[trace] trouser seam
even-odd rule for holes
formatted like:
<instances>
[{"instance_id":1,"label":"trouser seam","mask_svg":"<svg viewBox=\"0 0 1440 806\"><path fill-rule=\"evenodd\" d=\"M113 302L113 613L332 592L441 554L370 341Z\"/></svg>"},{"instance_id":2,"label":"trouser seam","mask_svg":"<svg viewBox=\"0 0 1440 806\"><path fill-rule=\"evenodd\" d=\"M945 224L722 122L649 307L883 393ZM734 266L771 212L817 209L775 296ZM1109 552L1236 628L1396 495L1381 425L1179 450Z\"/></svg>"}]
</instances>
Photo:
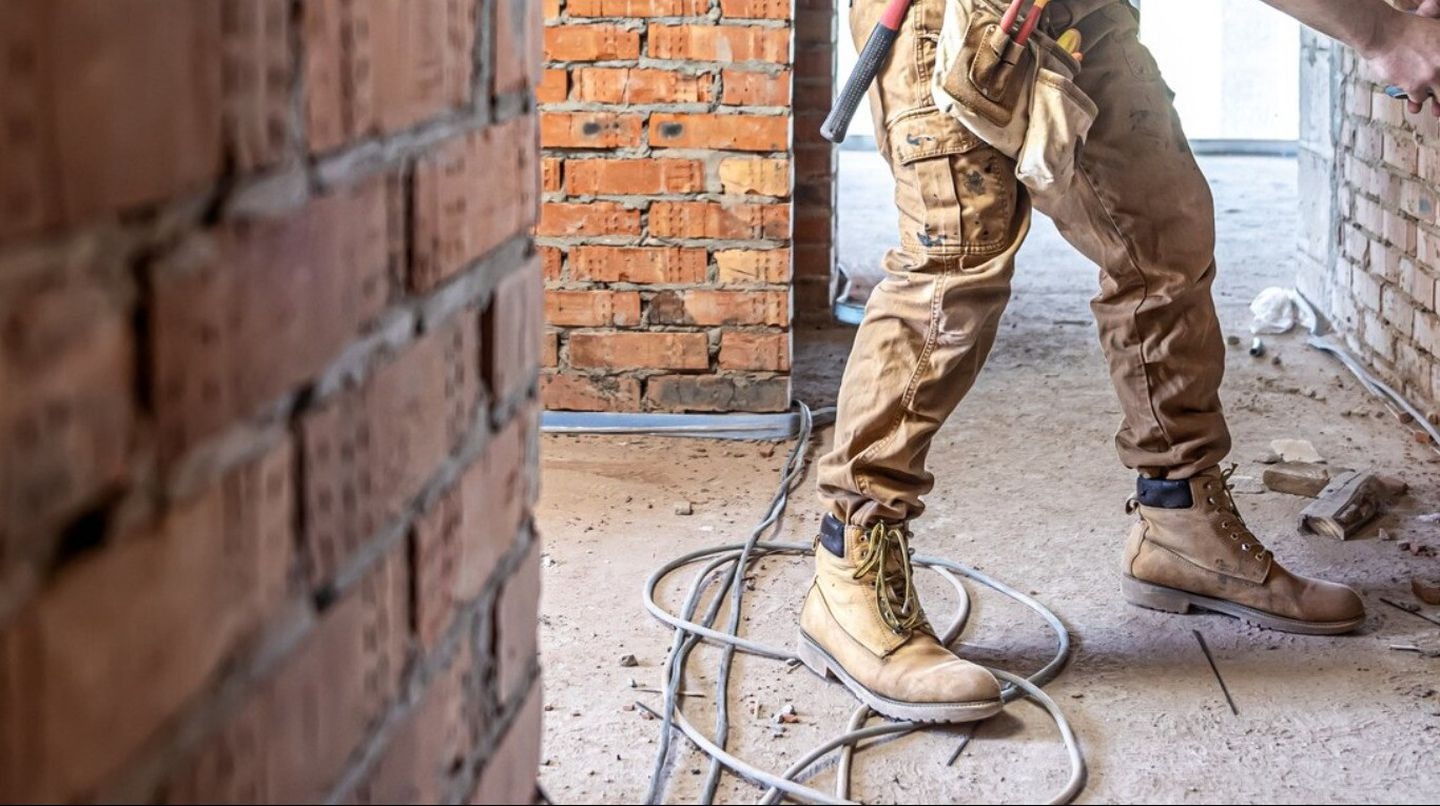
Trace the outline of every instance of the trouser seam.
<instances>
[{"instance_id":1,"label":"trouser seam","mask_svg":"<svg viewBox=\"0 0 1440 806\"><path fill-rule=\"evenodd\" d=\"M867 447L856 459L852 466L860 464L869 459L881 448L887 445L894 438L905 418L905 413L913 403L921 378L923 368L927 366L938 340L939 322L945 288L952 274L950 261L946 261L937 279L932 297L931 310L924 346L914 366L904 394L901 398L897 411L890 421L884 436ZM870 497L870 486L866 479L855 475L852 470L851 474L857 490L863 495Z\"/></svg>"},{"instance_id":2,"label":"trouser seam","mask_svg":"<svg viewBox=\"0 0 1440 806\"><path fill-rule=\"evenodd\" d=\"M1080 164L1077 168L1077 174L1083 177L1086 185L1104 216L1106 222L1123 247L1127 259L1141 283L1142 295L1130 317L1139 336L1137 348L1145 381L1146 400L1155 426L1167 443L1167 448L1174 448L1174 441L1155 408L1154 384L1151 372L1151 362L1146 352L1146 339L1148 332L1141 326L1140 311L1150 298L1149 281L1123 230L1115 220L1109 205L1105 203L1092 176L1084 166Z\"/></svg>"}]
</instances>

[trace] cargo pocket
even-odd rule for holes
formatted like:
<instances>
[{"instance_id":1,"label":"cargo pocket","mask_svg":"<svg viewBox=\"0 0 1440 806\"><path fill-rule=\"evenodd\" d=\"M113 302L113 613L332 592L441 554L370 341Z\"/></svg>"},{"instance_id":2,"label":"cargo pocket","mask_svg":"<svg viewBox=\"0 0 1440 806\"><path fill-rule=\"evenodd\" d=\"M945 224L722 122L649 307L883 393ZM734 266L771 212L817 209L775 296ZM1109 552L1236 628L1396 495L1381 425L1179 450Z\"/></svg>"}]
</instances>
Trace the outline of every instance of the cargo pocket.
<instances>
[{"instance_id":1,"label":"cargo pocket","mask_svg":"<svg viewBox=\"0 0 1440 806\"><path fill-rule=\"evenodd\" d=\"M1052 62L1054 69L1047 65L1038 71L1031 99L1029 126L1017 162L1017 178L1039 196L1054 193L1063 193L1068 187L1077 168L1080 151L1098 112L1096 105L1070 78L1062 72L1068 68L1057 59Z\"/></svg>"},{"instance_id":2,"label":"cargo pocket","mask_svg":"<svg viewBox=\"0 0 1440 806\"><path fill-rule=\"evenodd\" d=\"M888 133L896 181L896 198L901 217L901 243L909 251L937 258L995 254L1008 248L1016 205L1016 186L1014 162L963 127L959 122L931 108L901 118L892 124Z\"/></svg>"}]
</instances>

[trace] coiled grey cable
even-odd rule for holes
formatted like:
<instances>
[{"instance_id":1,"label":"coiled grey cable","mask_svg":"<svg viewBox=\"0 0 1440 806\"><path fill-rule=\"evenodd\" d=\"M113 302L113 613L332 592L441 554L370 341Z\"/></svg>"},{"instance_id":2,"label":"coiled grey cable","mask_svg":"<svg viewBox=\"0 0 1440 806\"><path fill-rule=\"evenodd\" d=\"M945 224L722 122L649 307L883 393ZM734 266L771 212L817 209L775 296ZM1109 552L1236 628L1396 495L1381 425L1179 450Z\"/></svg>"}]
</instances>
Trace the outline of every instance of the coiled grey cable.
<instances>
[{"instance_id":1,"label":"coiled grey cable","mask_svg":"<svg viewBox=\"0 0 1440 806\"><path fill-rule=\"evenodd\" d=\"M780 774L763 770L728 751L728 684L736 650L793 664L800 662L793 651L738 636L744 593L744 570L759 558L780 555L813 555L813 545L762 541L767 531L778 529L791 494L803 476L813 423L809 408L798 403L800 415L795 444L781 470L781 482L764 518L756 525L746 542L691 551L662 565L644 582L643 597L647 612L676 631L665 668L662 712L654 713L661 721L661 733L647 803L658 803L663 796L671 738L676 728L711 759L701 802L712 803L722 772L726 769L766 788L760 803L774 803L784 796L817 803L848 803L854 755L860 743L885 736L897 736L936 727L904 721L865 726L874 713L860 705L845 731L812 749ZM969 597L961 576L1019 602L1038 614L1056 634L1056 653L1044 667L1025 678L997 668L989 668L1004 685L1003 697L1007 703L1023 697L1035 701L1054 721L1067 752L1071 773L1064 787L1051 798L1050 803L1070 803L1084 787L1086 769L1079 743L1061 708L1041 688L1059 675L1070 655L1070 632L1056 615L1038 601L974 569L945 559L916 555L913 565L935 571L954 586L959 602L954 619L940 637L947 646L965 629L970 612ZM703 640L722 647L716 686L716 722L713 737L700 731L686 717L678 701L690 653ZM684 567L705 563L691 582L678 615L668 611L656 602L656 590L666 578ZM835 794L827 794L802 783L805 771L828 754L840 750ZM715 622L727 596L732 608L724 630L715 629ZM709 606L698 621L694 617L705 592L718 584Z\"/></svg>"}]
</instances>

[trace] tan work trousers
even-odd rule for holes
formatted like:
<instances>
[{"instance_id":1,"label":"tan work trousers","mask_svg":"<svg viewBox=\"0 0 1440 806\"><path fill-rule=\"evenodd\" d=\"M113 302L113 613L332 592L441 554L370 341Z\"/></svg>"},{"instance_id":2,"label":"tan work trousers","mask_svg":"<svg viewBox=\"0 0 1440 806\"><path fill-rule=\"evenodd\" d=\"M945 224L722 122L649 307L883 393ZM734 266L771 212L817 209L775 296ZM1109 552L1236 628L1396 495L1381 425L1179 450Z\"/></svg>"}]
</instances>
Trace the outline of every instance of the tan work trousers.
<instances>
[{"instance_id":1,"label":"tan work trousers","mask_svg":"<svg viewBox=\"0 0 1440 806\"><path fill-rule=\"evenodd\" d=\"M834 447L818 465L820 495L837 519L856 525L910 520L923 512L922 498L935 484L925 462L933 436L967 393L986 360L1008 301L1016 254L1029 230L1032 201L1014 175L1015 163L936 109L929 89L945 0L915 0L890 58L871 92L879 147L895 174L901 245L885 257L886 276L870 297L842 382ZM1100 267L1099 292L1090 303L1124 416L1116 441L1122 462L1146 476L1184 479L1223 460L1231 444L1218 393L1224 369L1224 344L1210 291L1215 276L1213 199L1194 159L1154 59L1139 41L1137 19L1120 0L1058 0L1045 20L1048 31L1078 26L1084 35L1084 63L1077 82L1100 108L1073 185L1062 197L1035 202L1071 244ZM850 25L861 45L886 5L886 0L853 0Z\"/></svg>"}]
</instances>

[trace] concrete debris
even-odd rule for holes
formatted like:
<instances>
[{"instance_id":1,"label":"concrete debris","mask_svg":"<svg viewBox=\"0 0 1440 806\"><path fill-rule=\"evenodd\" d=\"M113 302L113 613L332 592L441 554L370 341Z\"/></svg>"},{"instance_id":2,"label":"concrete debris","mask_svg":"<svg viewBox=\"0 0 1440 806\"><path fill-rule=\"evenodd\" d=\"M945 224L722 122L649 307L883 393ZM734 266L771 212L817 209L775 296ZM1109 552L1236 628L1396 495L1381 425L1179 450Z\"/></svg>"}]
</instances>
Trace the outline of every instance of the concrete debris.
<instances>
[{"instance_id":1,"label":"concrete debris","mask_svg":"<svg viewBox=\"0 0 1440 806\"><path fill-rule=\"evenodd\" d=\"M1393 541L1394 537L1384 528L1377 529L1377 538L1382 541Z\"/></svg>"},{"instance_id":2,"label":"concrete debris","mask_svg":"<svg viewBox=\"0 0 1440 806\"><path fill-rule=\"evenodd\" d=\"M1271 491L1312 498L1318 496L1329 483L1330 477L1328 469L1318 464L1292 461L1285 461L1266 468L1263 475L1263 483Z\"/></svg>"},{"instance_id":3,"label":"concrete debris","mask_svg":"<svg viewBox=\"0 0 1440 806\"><path fill-rule=\"evenodd\" d=\"M1268 465L1279 464L1282 460L1281 456L1273 451L1267 450L1256 457L1255 462L1259 464Z\"/></svg>"},{"instance_id":4,"label":"concrete debris","mask_svg":"<svg viewBox=\"0 0 1440 806\"><path fill-rule=\"evenodd\" d=\"M1409 541L1404 541L1397 544L1399 549L1417 557L1432 557L1436 556L1436 552L1434 548L1425 544L1413 543Z\"/></svg>"},{"instance_id":5,"label":"concrete debris","mask_svg":"<svg viewBox=\"0 0 1440 806\"><path fill-rule=\"evenodd\" d=\"M1236 347L1241 344L1241 340L1239 336L1233 335L1228 335L1226 339L1227 344L1232 347Z\"/></svg>"},{"instance_id":6,"label":"concrete debris","mask_svg":"<svg viewBox=\"0 0 1440 806\"><path fill-rule=\"evenodd\" d=\"M1240 476L1236 475L1231 477L1229 481L1231 485L1232 492L1236 494L1249 495L1263 494L1267 490L1260 480L1250 476Z\"/></svg>"},{"instance_id":7,"label":"concrete debris","mask_svg":"<svg viewBox=\"0 0 1440 806\"><path fill-rule=\"evenodd\" d=\"M1440 512L1434 513L1419 516L1417 519L1418 522L1427 524L1440 523Z\"/></svg>"},{"instance_id":8,"label":"concrete debris","mask_svg":"<svg viewBox=\"0 0 1440 806\"><path fill-rule=\"evenodd\" d=\"M1375 482L1379 493L1384 499L1389 500L1402 497L1408 493L1408 483L1398 477L1383 475L1375 475Z\"/></svg>"},{"instance_id":9,"label":"concrete debris","mask_svg":"<svg viewBox=\"0 0 1440 806\"><path fill-rule=\"evenodd\" d=\"M798 713L792 702L786 705L772 717L772 722L776 724L793 724L799 721Z\"/></svg>"},{"instance_id":10,"label":"concrete debris","mask_svg":"<svg viewBox=\"0 0 1440 806\"><path fill-rule=\"evenodd\" d=\"M635 667L639 665L638 659L632 654L621 655L619 659L619 665L622 667Z\"/></svg>"},{"instance_id":11,"label":"concrete debris","mask_svg":"<svg viewBox=\"0 0 1440 806\"><path fill-rule=\"evenodd\" d=\"M674 507L675 515L686 516L692 515L694 511L693 504L689 501L683 500L676 503Z\"/></svg>"},{"instance_id":12,"label":"concrete debris","mask_svg":"<svg viewBox=\"0 0 1440 806\"><path fill-rule=\"evenodd\" d=\"M1440 605L1440 581L1436 581L1432 583L1417 578L1412 580L1412 590L1416 597L1428 605Z\"/></svg>"},{"instance_id":13,"label":"concrete debris","mask_svg":"<svg viewBox=\"0 0 1440 806\"><path fill-rule=\"evenodd\" d=\"M1374 474L1349 471L1336 476L1322 491L1317 499L1306 507L1300 515L1300 530L1334 538L1342 541L1354 536L1361 528L1378 516L1382 504Z\"/></svg>"},{"instance_id":14,"label":"concrete debris","mask_svg":"<svg viewBox=\"0 0 1440 806\"><path fill-rule=\"evenodd\" d=\"M1271 441L1271 449L1279 454L1285 462L1323 463L1325 461L1309 440L1297 439L1280 439Z\"/></svg>"}]
</instances>

